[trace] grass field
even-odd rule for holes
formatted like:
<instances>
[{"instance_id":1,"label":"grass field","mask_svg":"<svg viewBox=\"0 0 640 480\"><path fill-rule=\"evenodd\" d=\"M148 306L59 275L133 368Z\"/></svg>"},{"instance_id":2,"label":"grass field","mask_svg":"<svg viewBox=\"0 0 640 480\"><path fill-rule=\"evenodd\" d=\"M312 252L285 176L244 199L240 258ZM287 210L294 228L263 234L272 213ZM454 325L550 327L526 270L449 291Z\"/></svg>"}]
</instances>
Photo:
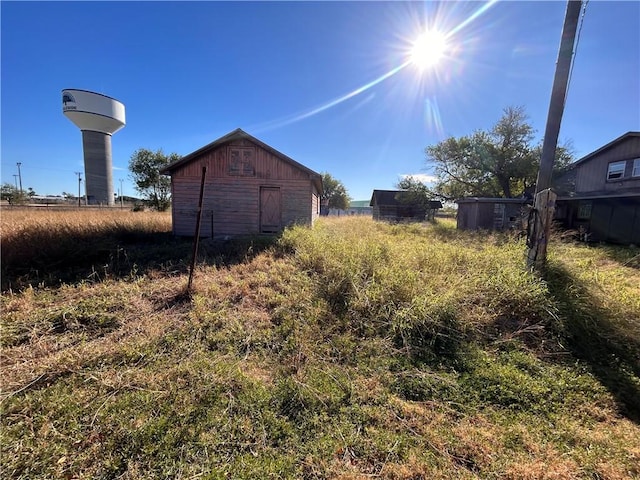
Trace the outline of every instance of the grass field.
<instances>
[{"instance_id":1,"label":"grass field","mask_svg":"<svg viewBox=\"0 0 640 480\"><path fill-rule=\"evenodd\" d=\"M425 225L392 225L361 218L321 219L314 228L294 227L275 239L257 237L225 242L202 241L192 293L185 293L192 242L171 237L170 216L147 212L2 212L2 367L0 471L1 478L186 478L593 479L640 479L640 248L551 242L548 268L542 278L525 270L523 241L514 236L459 232L448 219Z\"/></svg>"}]
</instances>

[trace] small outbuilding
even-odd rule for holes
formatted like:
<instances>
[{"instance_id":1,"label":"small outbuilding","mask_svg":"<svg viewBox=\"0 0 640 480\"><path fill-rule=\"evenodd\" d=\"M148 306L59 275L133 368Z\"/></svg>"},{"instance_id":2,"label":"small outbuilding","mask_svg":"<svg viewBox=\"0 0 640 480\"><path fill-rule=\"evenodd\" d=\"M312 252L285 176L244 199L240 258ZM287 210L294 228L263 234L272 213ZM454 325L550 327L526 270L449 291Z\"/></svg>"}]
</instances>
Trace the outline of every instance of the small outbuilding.
<instances>
[{"instance_id":1,"label":"small outbuilding","mask_svg":"<svg viewBox=\"0 0 640 480\"><path fill-rule=\"evenodd\" d=\"M293 224L313 224L320 212L320 199L323 189L321 175L271 147L240 129L236 129L228 134L168 165L160 172L171 177L173 234L181 236L193 236L195 231L203 166L206 170L200 237L215 237L254 234L274 234Z\"/></svg>"},{"instance_id":2,"label":"small outbuilding","mask_svg":"<svg viewBox=\"0 0 640 480\"><path fill-rule=\"evenodd\" d=\"M458 205L457 220L457 228L463 230L475 230L479 229L492 230L508 230L516 228L522 228L526 221L529 210L528 204L531 204L531 200L520 198L510 198L466 197L455 201Z\"/></svg>"},{"instance_id":3,"label":"small outbuilding","mask_svg":"<svg viewBox=\"0 0 640 480\"><path fill-rule=\"evenodd\" d=\"M369 216L372 215L372 208L369 200L351 200L349 207L346 211L346 215L365 215Z\"/></svg>"},{"instance_id":4,"label":"small outbuilding","mask_svg":"<svg viewBox=\"0 0 640 480\"><path fill-rule=\"evenodd\" d=\"M369 204L372 209L373 219L394 222L405 222L409 221L420 222L434 218L436 211L442 207L441 202L433 200L426 203L415 197L412 192L400 190L374 190Z\"/></svg>"}]
</instances>

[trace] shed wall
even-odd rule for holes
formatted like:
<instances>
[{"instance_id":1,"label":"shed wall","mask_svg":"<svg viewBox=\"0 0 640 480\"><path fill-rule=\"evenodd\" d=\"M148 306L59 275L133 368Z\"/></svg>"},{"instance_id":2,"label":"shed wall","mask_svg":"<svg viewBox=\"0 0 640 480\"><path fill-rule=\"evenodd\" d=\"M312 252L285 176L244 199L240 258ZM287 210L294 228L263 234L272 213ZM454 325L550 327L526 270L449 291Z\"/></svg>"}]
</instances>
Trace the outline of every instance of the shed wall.
<instances>
[{"instance_id":1,"label":"shed wall","mask_svg":"<svg viewBox=\"0 0 640 480\"><path fill-rule=\"evenodd\" d=\"M260 233L260 187L274 187L280 189L281 205L281 228L296 223L310 224L317 216L316 212L319 194L308 173L296 167L248 141L241 139L206 153L172 172L172 197L173 231L175 235L194 236L203 165L207 167L201 227L201 236L238 235ZM236 165L230 157L231 149L242 154L247 150L250 160L237 162L239 156L235 154Z\"/></svg>"},{"instance_id":2,"label":"shed wall","mask_svg":"<svg viewBox=\"0 0 640 480\"><path fill-rule=\"evenodd\" d=\"M564 227L573 229L587 235L580 238L595 242L602 241L623 244L640 244L640 198L621 198L607 198L572 200L561 200L558 219ZM587 216L580 217L580 211L589 212Z\"/></svg>"},{"instance_id":3,"label":"shed wall","mask_svg":"<svg viewBox=\"0 0 640 480\"><path fill-rule=\"evenodd\" d=\"M375 220L397 222L409 222L413 221L420 222L425 220L426 216L426 209L422 207L413 205L374 205L372 208L373 219Z\"/></svg>"},{"instance_id":4,"label":"shed wall","mask_svg":"<svg viewBox=\"0 0 640 480\"><path fill-rule=\"evenodd\" d=\"M457 221L457 228L464 230L474 230L478 229L495 230L505 230L521 227L523 222L523 215L524 203L506 202L488 202L460 202L458 206Z\"/></svg>"}]
</instances>

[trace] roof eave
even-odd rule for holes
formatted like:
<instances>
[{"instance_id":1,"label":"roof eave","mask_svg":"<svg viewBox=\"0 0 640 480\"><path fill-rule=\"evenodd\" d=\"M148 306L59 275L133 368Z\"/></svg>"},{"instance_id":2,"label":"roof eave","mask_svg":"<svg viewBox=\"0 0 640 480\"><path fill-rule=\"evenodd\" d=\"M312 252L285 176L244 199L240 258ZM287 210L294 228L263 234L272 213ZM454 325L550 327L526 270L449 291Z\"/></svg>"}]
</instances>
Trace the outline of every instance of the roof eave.
<instances>
[{"instance_id":1,"label":"roof eave","mask_svg":"<svg viewBox=\"0 0 640 480\"><path fill-rule=\"evenodd\" d=\"M605 151L630 137L640 137L640 131L629 131L617 138L603 146L581 158L577 160L577 161L570 165L571 170L572 169L579 165L584 163L595 157Z\"/></svg>"},{"instance_id":2,"label":"roof eave","mask_svg":"<svg viewBox=\"0 0 640 480\"><path fill-rule=\"evenodd\" d=\"M568 195L558 196L557 201L578 201L582 200L605 199L630 198L640 197L640 191L628 191L624 192L602 192L582 193L578 193L574 195Z\"/></svg>"},{"instance_id":3,"label":"roof eave","mask_svg":"<svg viewBox=\"0 0 640 480\"><path fill-rule=\"evenodd\" d=\"M163 168L160 173L165 175L169 175L179 167L208 152L226 143L236 139L245 139L255 144L268 151L274 155L288 162L294 166L308 173L321 195L323 191L322 176L318 173L301 164L293 159L249 134L241 129L237 128L231 132L208 144L188 154Z\"/></svg>"}]
</instances>

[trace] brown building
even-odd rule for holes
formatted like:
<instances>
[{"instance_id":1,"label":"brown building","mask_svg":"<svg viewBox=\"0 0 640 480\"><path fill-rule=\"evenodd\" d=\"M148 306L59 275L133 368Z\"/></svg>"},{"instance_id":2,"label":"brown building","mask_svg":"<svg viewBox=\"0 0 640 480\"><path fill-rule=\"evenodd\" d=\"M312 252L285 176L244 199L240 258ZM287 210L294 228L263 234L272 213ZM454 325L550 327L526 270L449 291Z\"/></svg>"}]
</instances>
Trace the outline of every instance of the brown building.
<instances>
[{"instance_id":1,"label":"brown building","mask_svg":"<svg viewBox=\"0 0 640 480\"><path fill-rule=\"evenodd\" d=\"M499 198L477 197L467 197L455 201L458 205L457 220L457 228L463 230L476 230L480 229L491 230L500 230L521 229L525 223L530 208L528 206L532 201L522 198Z\"/></svg>"},{"instance_id":2,"label":"brown building","mask_svg":"<svg viewBox=\"0 0 640 480\"><path fill-rule=\"evenodd\" d=\"M373 219L395 222L405 221L415 221L420 222L434 218L436 210L442 208L441 201L430 201L425 205L420 199L416 199L412 193L408 191L388 190L374 190L369 204L372 209Z\"/></svg>"},{"instance_id":3,"label":"brown building","mask_svg":"<svg viewBox=\"0 0 640 480\"><path fill-rule=\"evenodd\" d=\"M171 176L173 234L183 236L194 236L203 167L206 167L206 174L200 236L213 237L263 233L267 234L278 233L286 226L294 224L312 224L319 214L322 189L322 176L239 129L237 129L169 165L160 172Z\"/></svg>"},{"instance_id":4,"label":"brown building","mask_svg":"<svg viewBox=\"0 0 640 480\"><path fill-rule=\"evenodd\" d=\"M558 194L555 218L567 228L579 231L583 239L625 244L640 244L640 132L628 132L597 150L576 161L568 172L555 182L554 189Z\"/></svg>"}]
</instances>

